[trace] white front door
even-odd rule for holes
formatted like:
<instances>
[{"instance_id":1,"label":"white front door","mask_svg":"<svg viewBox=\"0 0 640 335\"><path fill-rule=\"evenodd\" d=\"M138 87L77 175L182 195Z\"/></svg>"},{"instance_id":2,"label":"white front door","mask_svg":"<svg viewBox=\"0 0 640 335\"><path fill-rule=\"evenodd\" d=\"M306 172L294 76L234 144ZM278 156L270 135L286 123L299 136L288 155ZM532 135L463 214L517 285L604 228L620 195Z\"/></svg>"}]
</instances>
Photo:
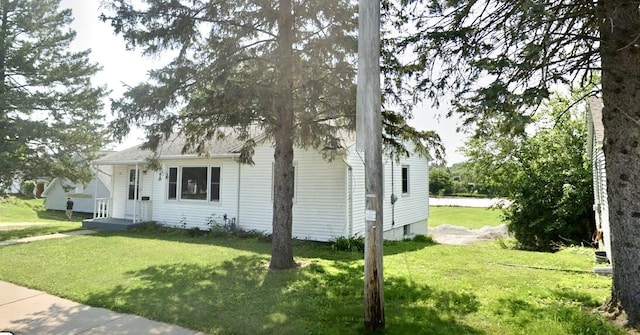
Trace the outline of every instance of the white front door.
<instances>
[{"instance_id":1,"label":"white front door","mask_svg":"<svg viewBox=\"0 0 640 335\"><path fill-rule=\"evenodd\" d=\"M128 184L126 197L125 212L125 218L130 219L134 219L134 213L138 210L136 205L135 200L140 198L140 171L134 167L129 169Z\"/></svg>"}]
</instances>

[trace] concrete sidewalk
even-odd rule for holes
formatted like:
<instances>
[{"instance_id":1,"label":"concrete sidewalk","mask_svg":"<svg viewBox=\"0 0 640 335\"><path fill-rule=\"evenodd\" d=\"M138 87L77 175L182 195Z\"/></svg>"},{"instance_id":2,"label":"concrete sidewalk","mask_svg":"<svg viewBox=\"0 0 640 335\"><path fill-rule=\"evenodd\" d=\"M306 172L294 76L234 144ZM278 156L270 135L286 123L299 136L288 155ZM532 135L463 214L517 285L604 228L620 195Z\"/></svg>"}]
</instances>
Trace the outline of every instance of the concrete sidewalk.
<instances>
[{"instance_id":1,"label":"concrete sidewalk","mask_svg":"<svg viewBox=\"0 0 640 335\"><path fill-rule=\"evenodd\" d=\"M84 235L93 234L97 232L93 230L75 230L77 231L72 231L45 235L41 235L23 238L14 240L10 240L0 241L0 246L3 246L23 243L27 243L37 241L52 239L63 238L71 236Z\"/></svg>"},{"instance_id":2,"label":"concrete sidewalk","mask_svg":"<svg viewBox=\"0 0 640 335\"><path fill-rule=\"evenodd\" d=\"M43 292L22 287L6 282L0 281L0 332L7 331L17 335L28 334L56 335L87 334L97 335L102 334L175 334L179 335L196 334L204 334L177 326L150 320L139 316L117 313L106 309L91 307L47 294Z\"/></svg>"}]
</instances>

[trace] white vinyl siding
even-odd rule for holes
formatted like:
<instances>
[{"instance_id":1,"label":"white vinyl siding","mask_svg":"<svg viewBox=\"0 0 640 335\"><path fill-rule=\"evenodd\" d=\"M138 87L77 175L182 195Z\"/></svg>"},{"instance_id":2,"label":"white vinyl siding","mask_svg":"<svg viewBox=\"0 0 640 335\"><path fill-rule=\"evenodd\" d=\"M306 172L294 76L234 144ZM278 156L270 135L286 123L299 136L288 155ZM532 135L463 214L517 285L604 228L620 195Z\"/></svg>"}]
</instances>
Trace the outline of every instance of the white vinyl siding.
<instances>
[{"instance_id":1,"label":"white vinyl siding","mask_svg":"<svg viewBox=\"0 0 640 335\"><path fill-rule=\"evenodd\" d=\"M270 143L262 142L256 146L253 158L254 165L239 165L234 158L217 159L201 158L188 158L172 160L161 160L161 170L142 172L141 197L149 196L147 205L151 206L151 219L161 224L179 227L183 221L190 227L205 229L210 218L220 219L226 214L228 218L237 218L236 224L242 229L272 233L273 202L272 197L273 187L272 176L274 149ZM329 163L316 149L303 150L296 148L294 152L295 168L295 201L293 205L293 234L295 238L322 241L329 241L341 236L364 235L364 212L365 208L364 169L362 158L352 147L344 157L337 157ZM426 220L428 216L428 161L422 157L413 156L394 162L392 187L391 159L384 158L384 204L383 213L385 237L388 231L393 231L391 238L401 238L405 225L412 225L408 230L415 233L426 231ZM220 201L180 200L180 167L220 167ZM127 196L130 166L116 166L113 171L113 217L123 218ZM400 195L402 191L402 165L411 167L407 182L412 196L398 196L393 214L390 201L392 193ZM169 199L169 176L171 168L175 168L176 200ZM209 168L208 189L212 188L211 176ZM395 217L395 225L390 224Z\"/></svg>"},{"instance_id":2,"label":"white vinyl siding","mask_svg":"<svg viewBox=\"0 0 640 335\"><path fill-rule=\"evenodd\" d=\"M322 241L328 241L337 237L346 235L346 195L345 191L346 175L346 165L339 158L330 163L323 159L321 154L314 150L302 150L296 148L294 152L295 166L295 202L293 208L293 236L302 239L310 239ZM256 147L253 160L256 163L252 166L242 166L241 192L240 226L245 229L255 229L261 231L272 232L272 225L273 205L271 196L272 190L272 178L264 178L272 175L273 157L274 151L271 145L264 142Z\"/></svg>"},{"instance_id":3,"label":"white vinyl siding","mask_svg":"<svg viewBox=\"0 0 640 335\"><path fill-rule=\"evenodd\" d=\"M594 137L594 141L592 157L592 168L594 192L594 205L596 222L597 228L603 232L604 248L607 253L607 255L611 260L611 240L609 218L609 211L607 193L607 180L605 168L605 155L602 147L597 144Z\"/></svg>"},{"instance_id":4,"label":"white vinyl siding","mask_svg":"<svg viewBox=\"0 0 640 335\"><path fill-rule=\"evenodd\" d=\"M347 156L347 160L352 169L352 199L351 203L352 221L352 226L351 231L344 235L347 236L357 234L364 237L365 223L365 219L364 215L366 203L365 202L365 196L366 192L365 187L365 174L364 163L360 155L355 150L355 145Z\"/></svg>"},{"instance_id":5,"label":"white vinyl siding","mask_svg":"<svg viewBox=\"0 0 640 335\"><path fill-rule=\"evenodd\" d=\"M394 229L398 229L406 225L418 223L422 223L426 226L428 215L428 160L417 155L413 155L407 158L403 157L399 162L394 162L393 191L391 185L391 175L390 160L388 159L385 165L385 175L389 175L385 180L384 215L385 220L384 224L385 230ZM391 193L397 195L397 200L393 206L391 203Z\"/></svg>"},{"instance_id":6,"label":"white vinyl siding","mask_svg":"<svg viewBox=\"0 0 640 335\"><path fill-rule=\"evenodd\" d=\"M405 225L419 225L425 229L409 229L421 233L426 229L428 214L428 160L418 155L413 155L409 157L403 157L398 161L394 161L388 157L383 157L384 173L383 218L384 232L394 230L396 235L385 234L385 238L402 238ZM352 233L363 236L365 231L364 213L365 209L365 199L364 164L360 155L352 148L349 153L347 159L352 168L352 179L353 199L352 203L353 223ZM407 186L411 196L402 196L402 170L403 166L409 167ZM392 207L391 200L392 193L398 198L396 202Z\"/></svg>"}]
</instances>

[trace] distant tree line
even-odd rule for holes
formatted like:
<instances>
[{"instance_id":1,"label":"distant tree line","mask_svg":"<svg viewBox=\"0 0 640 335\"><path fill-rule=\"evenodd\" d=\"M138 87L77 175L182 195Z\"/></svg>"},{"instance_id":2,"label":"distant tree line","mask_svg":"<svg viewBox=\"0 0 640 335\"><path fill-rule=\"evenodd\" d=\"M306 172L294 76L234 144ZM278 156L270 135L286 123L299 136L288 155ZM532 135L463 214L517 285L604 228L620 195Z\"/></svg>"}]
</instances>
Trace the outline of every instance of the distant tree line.
<instances>
[{"instance_id":1,"label":"distant tree line","mask_svg":"<svg viewBox=\"0 0 640 335\"><path fill-rule=\"evenodd\" d=\"M429 175L429 191L432 196L464 196L485 197L498 196L495 189L493 189L486 184L481 182L479 177L475 173L468 162L463 162L454 164L450 166L442 165L431 165Z\"/></svg>"}]
</instances>

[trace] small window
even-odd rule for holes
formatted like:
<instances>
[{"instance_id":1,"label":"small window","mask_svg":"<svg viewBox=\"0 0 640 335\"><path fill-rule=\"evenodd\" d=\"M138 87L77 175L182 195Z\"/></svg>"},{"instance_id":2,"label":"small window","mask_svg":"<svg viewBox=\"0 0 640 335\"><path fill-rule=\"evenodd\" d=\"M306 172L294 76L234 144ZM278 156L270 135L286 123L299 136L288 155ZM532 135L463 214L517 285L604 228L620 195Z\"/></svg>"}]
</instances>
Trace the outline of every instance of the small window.
<instances>
[{"instance_id":1,"label":"small window","mask_svg":"<svg viewBox=\"0 0 640 335\"><path fill-rule=\"evenodd\" d=\"M136 177L136 169L130 169L129 179L128 198L130 200L139 199L139 171Z\"/></svg>"},{"instance_id":2,"label":"small window","mask_svg":"<svg viewBox=\"0 0 640 335\"><path fill-rule=\"evenodd\" d=\"M210 178L210 201L220 201L220 180L221 176L220 171L220 167L211 167Z\"/></svg>"},{"instance_id":3,"label":"small window","mask_svg":"<svg viewBox=\"0 0 640 335\"><path fill-rule=\"evenodd\" d=\"M169 170L168 194L168 199L171 200L176 200L177 198L177 187L178 173L178 169L175 167L170 167Z\"/></svg>"},{"instance_id":4,"label":"small window","mask_svg":"<svg viewBox=\"0 0 640 335\"><path fill-rule=\"evenodd\" d=\"M181 199L200 200L207 200L207 167L182 167L181 189L181 193L180 195Z\"/></svg>"},{"instance_id":5,"label":"small window","mask_svg":"<svg viewBox=\"0 0 640 335\"><path fill-rule=\"evenodd\" d=\"M406 238L407 237L411 235L411 227L410 225L407 225L403 226L403 234Z\"/></svg>"},{"instance_id":6,"label":"small window","mask_svg":"<svg viewBox=\"0 0 640 335\"><path fill-rule=\"evenodd\" d=\"M81 194L83 193L85 189L84 184L80 183L77 183L75 189L75 193L77 194Z\"/></svg>"},{"instance_id":7,"label":"small window","mask_svg":"<svg viewBox=\"0 0 640 335\"><path fill-rule=\"evenodd\" d=\"M408 194L409 192L409 166L402 166L402 194Z\"/></svg>"}]
</instances>

